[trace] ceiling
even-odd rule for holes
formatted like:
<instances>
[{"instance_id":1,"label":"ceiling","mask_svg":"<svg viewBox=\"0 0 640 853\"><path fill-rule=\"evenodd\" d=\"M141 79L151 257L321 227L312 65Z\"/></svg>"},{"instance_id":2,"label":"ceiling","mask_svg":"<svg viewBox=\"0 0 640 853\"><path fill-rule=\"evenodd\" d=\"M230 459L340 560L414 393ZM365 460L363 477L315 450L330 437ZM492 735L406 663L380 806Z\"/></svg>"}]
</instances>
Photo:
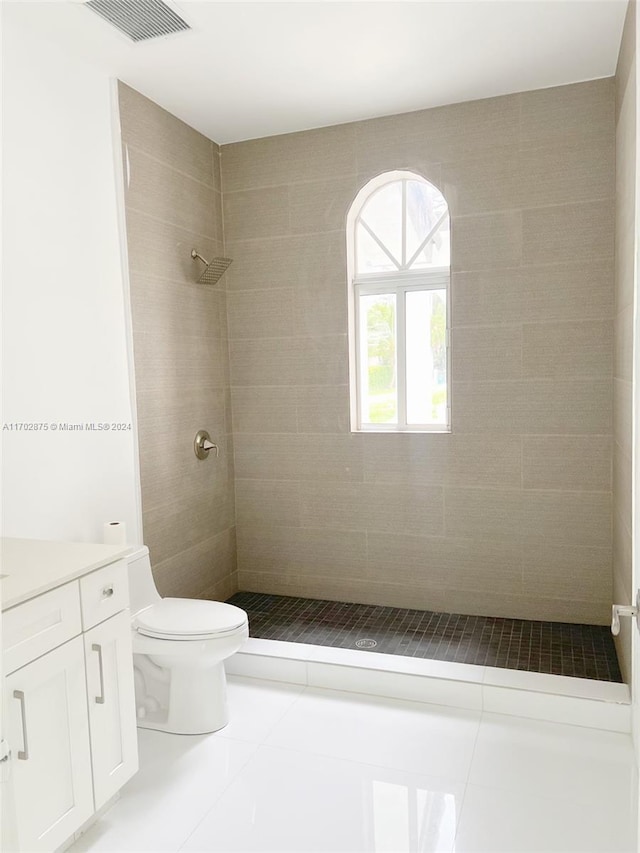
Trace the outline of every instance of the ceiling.
<instances>
[{"instance_id":1,"label":"ceiling","mask_svg":"<svg viewBox=\"0 0 640 853\"><path fill-rule=\"evenodd\" d=\"M170 3L194 29L188 32L134 45L76 0L41 2L5 2L1 5L4 18L35 29L67 50L118 77L214 140L225 143L608 76L614 74L627 0L427 0L423 2L241 2L203 2L186 0Z\"/></svg>"}]
</instances>

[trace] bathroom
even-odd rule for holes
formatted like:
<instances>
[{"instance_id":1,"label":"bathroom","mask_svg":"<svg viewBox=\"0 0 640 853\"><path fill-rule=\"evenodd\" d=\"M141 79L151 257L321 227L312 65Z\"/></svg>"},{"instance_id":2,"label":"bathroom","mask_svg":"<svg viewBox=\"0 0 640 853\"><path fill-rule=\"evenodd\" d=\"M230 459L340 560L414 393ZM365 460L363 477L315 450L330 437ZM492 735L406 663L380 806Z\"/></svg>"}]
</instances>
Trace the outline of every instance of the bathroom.
<instances>
[{"instance_id":1,"label":"bathroom","mask_svg":"<svg viewBox=\"0 0 640 853\"><path fill-rule=\"evenodd\" d=\"M304 89L292 93L297 126L279 104L256 106L258 132L224 92L208 133L181 120L194 110L195 94L173 85L166 69L180 66L151 43L134 49L78 4L6 4L5 28L5 365L3 422L123 424L122 430L4 432L4 537L100 543L104 520L124 521L131 543L147 545L161 596L226 601L241 592L488 617L608 626L612 604L632 605L632 386L635 267L635 3L584 4L582 22L600 21L581 68L467 96L378 107L371 100L333 120L317 120ZM411 713L424 695L393 672L375 705L371 655L347 673L347 650L314 651L318 679L309 687L295 674L311 662L284 641L280 651L254 636L228 667L232 718L226 736L202 741L202 754L169 735L140 731L140 771L113 809L97 823L86 849L162 849L160 840L135 835L134 811L157 817L170 849L180 849L200 821L235 809L240 849L268 849L268 837L248 834L251 801L282 815L282 805L255 792L275 750L298 775L303 765L327 780L356 766L380 764L386 771L366 791L374 835L358 843L346 833L304 848L304 833L274 849L417 849L415 839L382 841L380 785L402 785L402 773L449 779L437 803L443 815L457 815L437 849L517 849L517 836L472 836L482 810L524 809L525 796L571 804L555 839L540 838L537 849L557 849L598 802L619 816L624 784L612 785L607 760L583 773L601 774L614 794L568 796L544 774L559 773L561 749L540 773L547 787L517 787L510 801L464 751L478 732L464 715L478 714L476 705L434 700L441 726L465 721L459 768L387 760L363 739L361 753L350 752L342 733L337 756L318 734L293 719L306 700L320 727L323 688L347 692L328 720L354 734L349 709L368 726L405 725L422 738ZM346 216L359 191L382 172L407 169L443 191L452 221L450 307L451 433L357 432L351 415ZM315 32L327 12L323 4L236 4L181 4L186 18L205 30L224 12L228 45L207 30L210 51L230 58L250 15L254 51L278 13L282 34ZM487 766L507 746L526 755L545 726L584 752L611 749L625 768L620 731L544 711L534 735L523 727L530 718L498 704L498 690L508 690L511 703L532 703L494 675L495 703L482 710L515 721L492 754L490 733L477 741ZM205 772L206 752L235 769L189 825L143 810L144 782L162 798L187 802ZM397 18L406 25L419 3L392 13L392 4L336 4L346 35L360 5L371 17L369 37ZM633 620L623 618L616 646L622 680L632 686ZM194 758L181 789L155 761L166 740L173 762ZM203 268L192 249L208 260L226 256L233 261L216 286L197 284ZM194 435L205 428L217 447L204 461L194 455ZM545 689L564 708L576 699L558 683ZM483 18L478 3L465 5L465 31ZM289 741L276 725L287 713L293 721ZM187 849L216 849L196 833ZM185 33L163 43L169 53L193 34ZM251 87L236 70L237 97ZM249 708L263 706L264 720L252 720ZM418 675L398 654L407 680ZM281 800L296 795L283 780ZM297 806L317 820L307 800Z\"/></svg>"}]
</instances>

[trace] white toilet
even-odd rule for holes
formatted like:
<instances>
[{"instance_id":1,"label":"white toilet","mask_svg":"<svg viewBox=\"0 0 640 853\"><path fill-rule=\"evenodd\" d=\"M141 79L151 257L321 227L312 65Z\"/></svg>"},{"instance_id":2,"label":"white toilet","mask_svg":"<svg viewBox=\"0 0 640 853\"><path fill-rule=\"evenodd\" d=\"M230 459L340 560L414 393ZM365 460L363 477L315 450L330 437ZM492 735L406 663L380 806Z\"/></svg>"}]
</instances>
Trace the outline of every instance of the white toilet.
<instances>
[{"instance_id":1,"label":"white toilet","mask_svg":"<svg viewBox=\"0 0 640 853\"><path fill-rule=\"evenodd\" d=\"M242 609L225 603L192 599L160 598L153 579L148 548L142 547L128 557L136 702L138 726L181 734L201 734L215 731L225 726L228 721L224 660L239 650L249 635L247 614Z\"/></svg>"}]
</instances>

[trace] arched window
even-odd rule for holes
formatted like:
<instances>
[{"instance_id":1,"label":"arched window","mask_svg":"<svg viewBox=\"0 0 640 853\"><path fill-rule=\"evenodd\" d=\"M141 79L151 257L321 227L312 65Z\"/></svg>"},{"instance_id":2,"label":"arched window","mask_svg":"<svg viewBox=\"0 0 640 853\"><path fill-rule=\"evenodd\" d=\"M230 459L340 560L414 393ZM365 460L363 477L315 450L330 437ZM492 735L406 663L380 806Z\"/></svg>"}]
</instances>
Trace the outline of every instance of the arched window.
<instances>
[{"instance_id":1,"label":"arched window","mask_svg":"<svg viewBox=\"0 0 640 853\"><path fill-rule=\"evenodd\" d=\"M369 182L358 194L349 213L347 225L350 335L350 374L352 431L449 431L449 333L450 231L448 206L441 191L414 172L387 172Z\"/></svg>"}]
</instances>

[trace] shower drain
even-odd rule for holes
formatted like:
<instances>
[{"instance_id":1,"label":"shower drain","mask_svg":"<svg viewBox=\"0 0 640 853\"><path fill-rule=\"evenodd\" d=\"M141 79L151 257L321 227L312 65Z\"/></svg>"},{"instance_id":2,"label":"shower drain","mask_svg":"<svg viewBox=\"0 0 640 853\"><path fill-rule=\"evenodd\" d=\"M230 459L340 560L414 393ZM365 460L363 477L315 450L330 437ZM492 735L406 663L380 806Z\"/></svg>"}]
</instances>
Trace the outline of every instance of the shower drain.
<instances>
[{"instance_id":1,"label":"shower drain","mask_svg":"<svg viewBox=\"0 0 640 853\"><path fill-rule=\"evenodd\" d=\"M372 639L364 638L356 641L355 646L359 648L371 649L377 646L377 641Z\"/></svg>"}]
</instances>

